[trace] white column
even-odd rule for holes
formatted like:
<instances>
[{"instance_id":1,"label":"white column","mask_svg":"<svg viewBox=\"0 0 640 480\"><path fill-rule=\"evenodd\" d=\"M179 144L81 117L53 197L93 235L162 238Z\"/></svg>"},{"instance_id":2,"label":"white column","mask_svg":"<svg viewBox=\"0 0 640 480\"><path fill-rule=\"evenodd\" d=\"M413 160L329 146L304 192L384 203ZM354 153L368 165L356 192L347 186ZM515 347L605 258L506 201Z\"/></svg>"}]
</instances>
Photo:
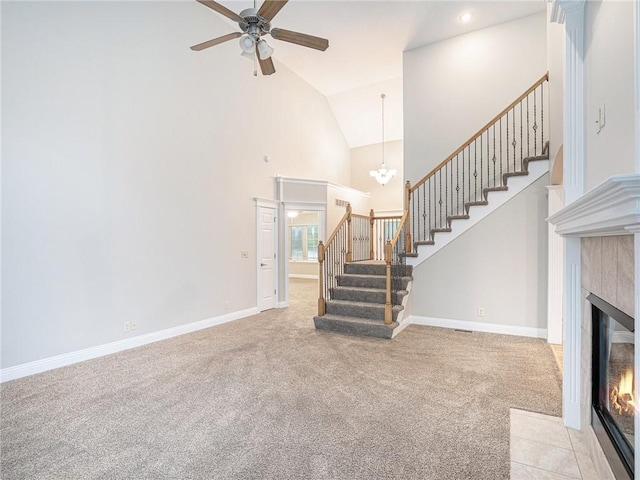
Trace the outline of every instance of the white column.
<instances>
[{"instance_id":1,"label":"white column","mask_svg":"<svg viewBox=\"0 0 640 480\"><path fill-rule=\"evenodd\" d=\"M635 89L635 159L636 172L640 174L640 0L634 2L634 67ZM640 229L637 228L633 230L634 236L634 267L635 309L634 313L635 323L635 345L640 345ZM640 371L640 348L635 348L635 372ZM640 432L640 415L636 414L634 420L634 426L635 432ZM634 459L635 465L635 472L640 472L640 455L635 455ZM640 435L635 434L634 450L639 452L640 444ZM637 399L640 392L640 387L639 382L635 382L635 390L634 394Z\"/></svg>"},{"instance_id":2,"label":"white column","mask_svg":"<svg viewBox=\"0 0 640 480\"><path fill-rule=\"evenodd\" d=\"M584 0L555 0L552 9L551 21L565 24L564 78L563 127L564 161L563 175L565 204L568 205L584 193L585 138L585 127L584 106L585 102L584 79ZM578 430L581 428L581 329L582 319L581 278L581 243L579 238L566 238L564 249L564 288L563 325L563 416L565 425Z\"/></svg>"},{"instance_id":3,"label":"white column","mask_svg":"<svg viewBox=\"0 0 640 480\"><path fill-rule=\"evenodd\" d=\"M555 231L552 226L548 231L548 288L547 321L547 337L548 343L557 344L563 344L562 312L563 304L563 261L564 241ZM552 185L547 186L548 192L548 213L549 217L558 211L564 206L563 191L562 185Z\"/></svg>"}]
</instances>

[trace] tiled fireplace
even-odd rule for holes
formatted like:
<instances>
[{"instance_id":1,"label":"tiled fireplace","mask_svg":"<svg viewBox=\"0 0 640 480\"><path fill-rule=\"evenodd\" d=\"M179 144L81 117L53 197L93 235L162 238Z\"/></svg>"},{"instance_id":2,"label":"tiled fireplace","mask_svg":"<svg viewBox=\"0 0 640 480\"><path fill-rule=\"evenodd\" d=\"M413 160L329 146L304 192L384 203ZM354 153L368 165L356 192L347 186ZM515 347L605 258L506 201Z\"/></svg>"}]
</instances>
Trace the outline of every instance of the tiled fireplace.
<instances>
[{"instance_id":1,"label":"tiled fireplace","mask_svg":"<svg viewBox=\"0 0 640 480\"><path fill-rule=\"evenodd\" d=\"M637 414L623 410L635 408L635 381L621 378L628 369L632 373L640 371L634 346L637 335L634 323L638 272L635 266L640 255L640 174L613 177L550 217L549 221L566 240L566 245L574 250L573 263L569 253L565 271L565 327L563 337L565 346L564 397L564 416L569 426L577 420L568 409L579 410L579 427L585 434L594 463L601 479L632 479L633 465L624 466L624 461L619 461L614 457L621 457L626 446L632 453L638 446L638 436L633 435L638 424ZM612 446L606 439L612 436L603 429L601 416L594 414L594 399L611 419L617 420L618 435L622 437L622 447ZM602 325L593 316L593 304L606 305L622 313L623 320L619 322L607 318ZM604 354L604 364L592 375L594 328L597 354ZM580 312L581 318L568 318L572 312ZM630 389L621 382L631 382L631 392L619 392ZM617 403L622 405L622 412L618 413Z\"/></svg>"},{"instance_id":2,"label":"tiled fireplace","mask_svg":"<svg viewBox=\"0 0 640 480\"><path fill-rule=\"evenodd\" d=\"M634 235L620 235L616 236L582 238L582 265L581 269L583 305L582 366L583 389L582 408L584 425L591 425L616 479L632 478L633 462L634 439L633 434L634 412L618 412L610 397L619 382L628 369L634 370L634 327L633 323L634 305ZM596 455L600 460L600 469L606 471L602 456ZM591 371L593 363L600 361L595 373ZM607 426L608 420L614 424ZM615 437L621 434L616 443Z\"/></svg>"}]
</instances>

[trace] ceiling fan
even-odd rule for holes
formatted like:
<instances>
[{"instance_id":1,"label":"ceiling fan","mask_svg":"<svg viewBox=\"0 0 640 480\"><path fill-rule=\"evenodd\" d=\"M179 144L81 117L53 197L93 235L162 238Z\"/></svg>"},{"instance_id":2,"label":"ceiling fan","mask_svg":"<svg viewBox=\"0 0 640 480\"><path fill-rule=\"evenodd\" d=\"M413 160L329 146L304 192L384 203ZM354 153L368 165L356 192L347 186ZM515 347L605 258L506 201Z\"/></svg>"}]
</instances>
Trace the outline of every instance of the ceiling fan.
<instances>
[{"instance_id":1,"label":"ceiling fan","mask_svg":"<svg viewBox=\"0 0 640 480\"><path fill-rule=\"evenodd\" d=\"M275 28L271 29L270 23L275 16L284 6L288 0L265 0L259 9L253 8L246 9L237 14L220 4L212 0L196 0L200 3L238 23L241 32L230 33L190 47L193 51L199 51L236 38L240 38L240 46L244 56L252 57L256 55L263 75L270 75L276 72L271 56L274 50L261 37L268 34L275 39L323 51L328 48L330 42L326 39L285 29Z\"/></svg>"}]
</instances>

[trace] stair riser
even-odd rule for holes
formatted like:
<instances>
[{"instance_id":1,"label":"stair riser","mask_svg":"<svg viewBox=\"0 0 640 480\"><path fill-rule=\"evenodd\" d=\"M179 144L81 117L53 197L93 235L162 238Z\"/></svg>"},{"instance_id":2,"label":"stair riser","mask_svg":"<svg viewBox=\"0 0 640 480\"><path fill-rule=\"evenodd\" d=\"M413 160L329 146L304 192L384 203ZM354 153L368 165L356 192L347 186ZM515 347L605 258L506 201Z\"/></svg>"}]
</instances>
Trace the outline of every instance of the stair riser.
<instances>
[{"instance_id":1,"label":"stair riser","mask_svg":"<svg viewBox=\"0 0 640 480\"><path fill-rule=\"evenodd\" d=\"M346 275L338 277L338 285L343 286L384 289L386 288L386 277L369 277L349 275Z\"/></svg>"},{"instance_id":2,"label":"stair riser","mask_svg":"<svg viewBox=\"0 0 640 480\"><path fill-rule=\"evenodd\" d=\"M331 298L335 300L340 300L371 303L382 304L386 304L386 292L382 292L363 290L354 291L337 288L332 291ZM395 295L396 304L401 304L405 295L397 293ZM392 295L392 302L393 300L393 294Z\"/></svg>"},{"instance_id":3,"label":"stair riser","mask_svg":"<svg viewBox=\"0 0 640 480\"><path fill-rule=\"evenodd\" d=\"M368 326L355 325L343 322L327 319L324 317L314 317L315 328L321 330L326 330L346 334L362 336L367 336L379 338L390 339L392 338L393 328L383 324L379 325L366 325Z\"/></svg>"},{"instance_id":4,"label":"stair riser","mask_svg":"<svg viewBox=\"0 0 640 480\"><path fill-rule=\"evenodd\" d=\"M338 277L338 285L341 286L367 288L386 289L386 277L369 277L345 275ZM408 284L411 278L401 278L398 290L406 290Z\"/></svg>"},{"instance_id":5,"label":"stair riser","mask_svg":"<svg viewBox=\"0 0 640 480\"><path fill-rule=\"evenodd\" d=\"M371 306L365 307L357 305L339 304L330 301L326 303L326 313L334 315L347 316L380 320L384 321L384 305L371 304Z\"/></svg>"},{"instance_id":6,"label":"stair riser","mask_svg":"<svg viewBox=\"0 0 640 480\"><path fill-rule=\"evenodd\" d=\"M353 263L346 263L345 266L345 274L362 275L371 275L386 276L386 265L379 264L371 265L373 264ZM405 266L406 272L405 276L412 276L412 266Z\"/></svg>"},{"instance_id":7,"label":"stair riser","mask_svg":"<svg viewBox=\"0 0 640 480\"><path fill-rule=\"evenodd\" d=\"M385 314L385 309L384 305L372 304L369 306L354 305L346 304L339 304L329 301L326 304L326 313L332 315L348 316L353 317L364 318L374 320L379 320L384 322ZM399 312L397 309L392 309L392 319L395 321Z\"/></svg>"}]
</instances>

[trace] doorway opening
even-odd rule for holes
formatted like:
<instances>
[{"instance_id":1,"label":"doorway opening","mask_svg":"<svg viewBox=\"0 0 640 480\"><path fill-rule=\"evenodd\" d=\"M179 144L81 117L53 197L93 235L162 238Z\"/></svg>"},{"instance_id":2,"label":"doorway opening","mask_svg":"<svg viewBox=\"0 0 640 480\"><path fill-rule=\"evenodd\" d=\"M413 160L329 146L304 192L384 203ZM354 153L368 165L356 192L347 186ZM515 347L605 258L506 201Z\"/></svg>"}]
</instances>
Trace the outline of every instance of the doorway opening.
<instances>
[{"instance_id":1,"label":"doorway opening","mask_svg":"<svg viewBox=\"0 0 640 480\"><path fill-rule=\"evenodd\" d=\"M287 280L288 303L290 307L307 307L312 308L317 304L318 292L318 243L323 234L323 212L316 210L307 210L288 208L286 217L287 221L285 233L286 237Z\"/></svg>"}]
</instances>

